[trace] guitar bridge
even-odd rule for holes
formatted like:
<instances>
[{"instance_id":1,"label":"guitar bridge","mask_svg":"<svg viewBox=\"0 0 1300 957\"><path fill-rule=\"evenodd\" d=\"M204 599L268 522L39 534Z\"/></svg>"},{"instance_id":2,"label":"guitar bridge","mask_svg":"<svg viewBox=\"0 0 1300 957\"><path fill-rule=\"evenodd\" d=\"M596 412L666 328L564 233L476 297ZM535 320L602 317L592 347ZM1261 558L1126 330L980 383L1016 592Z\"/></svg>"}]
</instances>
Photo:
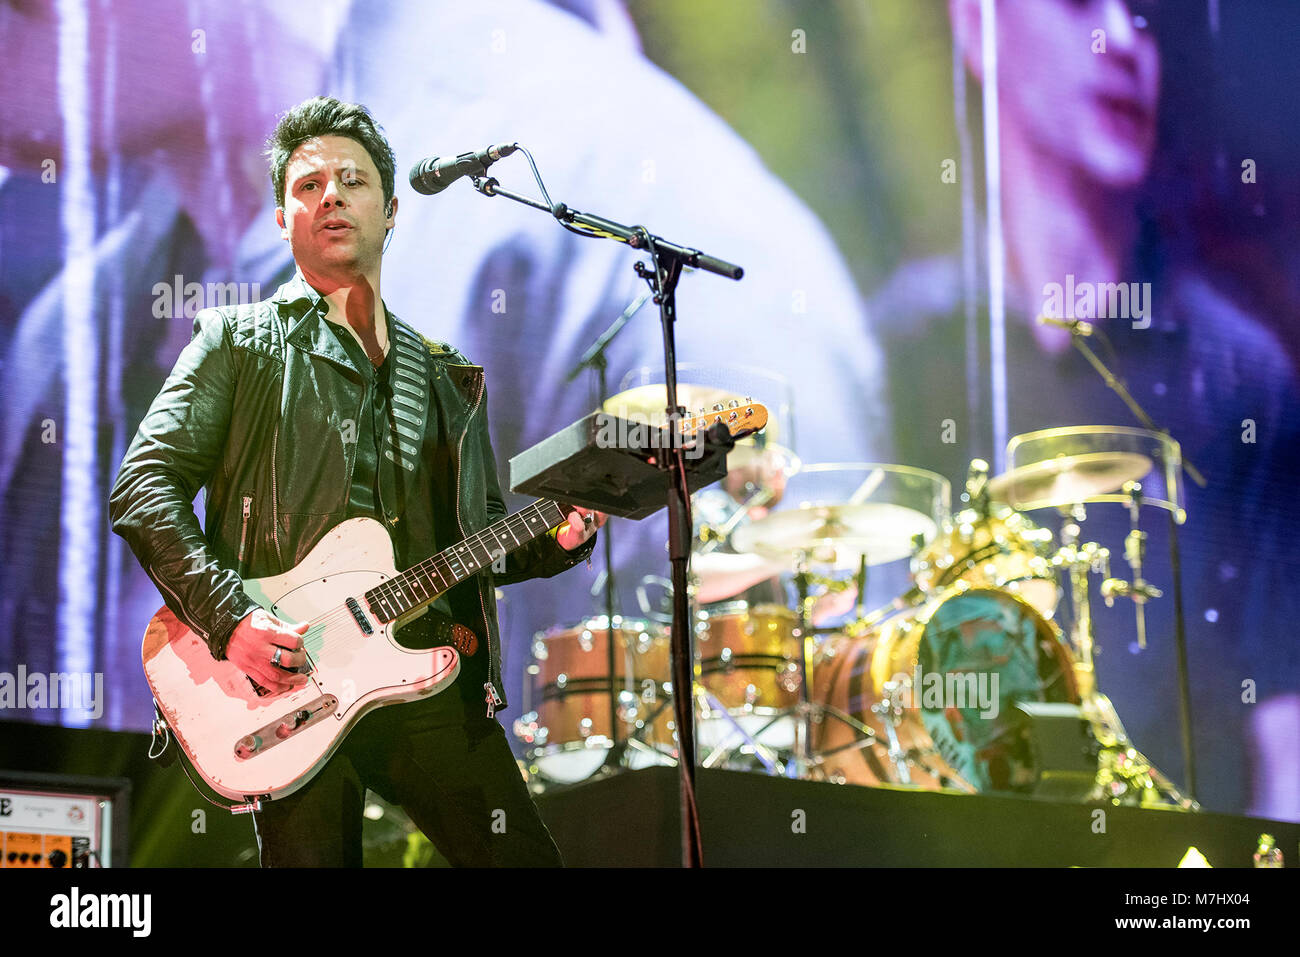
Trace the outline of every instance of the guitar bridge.
<instances>
[{"instance_id":1,"label":"guitar bridge","mask_svg":"<svg viewBox=\"0 0 1300 957\"><path fill-rule=\"evenodd\" d=\"M338 705L338 698L333 695L324 695L303 706L295 709L257 730L239 739L233 747L237 759L246 760L266 752L278 744L334 713Z\"/></svg>"}]
</instances>

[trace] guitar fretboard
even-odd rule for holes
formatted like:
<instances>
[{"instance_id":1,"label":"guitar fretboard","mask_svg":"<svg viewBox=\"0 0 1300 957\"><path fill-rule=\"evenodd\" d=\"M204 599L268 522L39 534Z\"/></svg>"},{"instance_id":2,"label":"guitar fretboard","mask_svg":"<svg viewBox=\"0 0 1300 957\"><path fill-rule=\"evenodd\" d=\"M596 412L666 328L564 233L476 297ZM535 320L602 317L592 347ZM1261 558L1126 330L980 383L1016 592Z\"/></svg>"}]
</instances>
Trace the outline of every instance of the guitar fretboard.
<instances>
[{"instance_id":1,"label":"guitar fretboard","mask_svg":"<svg viewBox=\"0 0 1300 957\"><path fill-rule=\"evenodd\" d=\"M506 554L526 544L564 521L566 512L555 501L541 500L523 508L470 537L442 551L365 593L364 597L372 613L385 624L434 600L452 587L496 562L503 561Z\"/></svg>"}]
</instances>

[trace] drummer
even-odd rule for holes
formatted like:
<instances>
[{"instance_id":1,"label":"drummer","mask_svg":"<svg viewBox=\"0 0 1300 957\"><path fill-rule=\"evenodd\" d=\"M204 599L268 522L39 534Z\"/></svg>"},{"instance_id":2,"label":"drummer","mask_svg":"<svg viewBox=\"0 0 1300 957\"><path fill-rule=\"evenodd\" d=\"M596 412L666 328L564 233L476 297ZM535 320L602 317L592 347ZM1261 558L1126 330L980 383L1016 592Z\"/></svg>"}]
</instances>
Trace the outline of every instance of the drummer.
<instances>
[{"instance_id":1,"label":"drummer","mask_svg":"<svg viewBox=\"0 0 1300 957\"><path fill-rule=\"evenodd\" d=\"M794 465L794 456L777 446L762 447L740 444L729 458L729 471L719 484L696 493L692 499L695 538L691 566L694 600L701 607L742 600L749 605L772 604L793 608L798 600L781 574L792 571L788 563L737 550L732 543L734 533L746 524L764 518L781 500ZM852 585L817 598L810 618L815 626L840 618L851 610L857 598L857 588Z\"/></svg>"}]
</instances>

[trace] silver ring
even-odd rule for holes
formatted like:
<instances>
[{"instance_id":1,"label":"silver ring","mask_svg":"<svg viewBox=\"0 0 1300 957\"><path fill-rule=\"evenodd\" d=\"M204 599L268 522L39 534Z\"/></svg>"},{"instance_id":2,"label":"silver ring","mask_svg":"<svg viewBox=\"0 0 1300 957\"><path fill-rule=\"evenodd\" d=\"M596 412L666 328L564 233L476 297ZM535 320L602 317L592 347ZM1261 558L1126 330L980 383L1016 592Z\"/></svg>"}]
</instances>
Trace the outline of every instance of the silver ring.
<instances>
[{"instance_id":1,"label":"silver ring","mask_svg":"<svg viewBox=\"0 0 1300 957\"><path fill-rule=\"evenodd\" d=\"M277 646L273 656L272 657L271 662L274 666L279 667L281 663L281 657L284 650L282 647Z\"/></svg>"},{"instance_id":2,"label":"silver ring","mask_svg":"<svg viewBox=\"0 0 1300 957\"><path fill-rule=\"evenodd\" d=\"M594 522L594 516L589 513L583 515L584 525L589 528Z\"/></svg>"}]
</instances>

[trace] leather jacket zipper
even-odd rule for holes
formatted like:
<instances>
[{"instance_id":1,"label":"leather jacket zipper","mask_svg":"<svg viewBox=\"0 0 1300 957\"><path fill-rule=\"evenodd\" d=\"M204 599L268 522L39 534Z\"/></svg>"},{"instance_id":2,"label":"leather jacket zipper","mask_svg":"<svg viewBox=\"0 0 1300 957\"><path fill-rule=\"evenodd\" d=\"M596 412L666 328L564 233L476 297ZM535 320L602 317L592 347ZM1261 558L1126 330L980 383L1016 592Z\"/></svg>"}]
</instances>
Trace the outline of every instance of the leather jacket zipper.
<instances>
[{"instance_id":1,"label":"leather jacket zipper","mask_svg":"<svg viewBox=\"0 0 1300 957\"><path fill-rule=\"evenodd\" d=\"M242 515L241 534L238 555L239 568L242 576L243 571L246 551L248 526L251 512L252 495L244 495L242 499Z\"/></svg>"},{"instance_id":2,"label":"leather jacket zipper","mask_svg":"<svg viewBox=\"0 0 1300 957\"><path fill-rule=\"evenodd\" d=\"M278 440L279 421L278 418L273 434L271 471L272 483L272 513L273 537L278 561L281 572L285 571L283 558L278 537L278 494L276 464Z\"/></svg>"}]
</instances>

